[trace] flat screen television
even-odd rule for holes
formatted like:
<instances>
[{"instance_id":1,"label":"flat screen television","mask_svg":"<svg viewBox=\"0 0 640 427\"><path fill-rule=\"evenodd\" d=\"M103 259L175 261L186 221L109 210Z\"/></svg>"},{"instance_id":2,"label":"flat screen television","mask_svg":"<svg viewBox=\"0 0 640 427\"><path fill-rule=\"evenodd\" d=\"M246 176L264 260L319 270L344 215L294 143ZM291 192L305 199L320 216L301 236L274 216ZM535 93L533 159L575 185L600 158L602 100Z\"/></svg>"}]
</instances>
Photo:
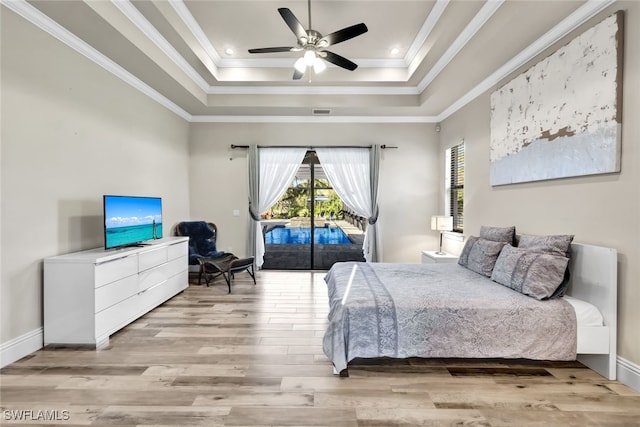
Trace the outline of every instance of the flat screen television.
<instances>
[{"instance_id":1,"label":"flat screen television","mask_svg":"<svg viewBox=\"0 0 640 427\"><path fill-rule=\"evenodd\" d=\"M109 249L130 246L140 246L146 241L163 237L162 228L162 200L158 197L126 196L119 195L103 195L105 249Z\"/></svg>"}]
</instances>

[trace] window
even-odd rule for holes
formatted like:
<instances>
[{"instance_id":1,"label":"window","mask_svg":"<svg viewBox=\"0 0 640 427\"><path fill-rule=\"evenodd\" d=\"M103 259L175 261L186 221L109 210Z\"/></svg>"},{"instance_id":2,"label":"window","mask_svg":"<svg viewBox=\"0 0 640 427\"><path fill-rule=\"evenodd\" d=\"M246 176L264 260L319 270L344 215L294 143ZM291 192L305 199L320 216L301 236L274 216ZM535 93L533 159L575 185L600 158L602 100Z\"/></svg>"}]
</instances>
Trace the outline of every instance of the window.
<instances>
[{"instance_id":1,"label":"window","mask_svg":"<svg viewBox=\"0 0 640 427\"><path fill-rule=\"evenodd\" d=\"M464 206L464 142L461 143L446 150L446 212L453 217L453 231L458 232L463 232L464 220L463 210Z\"/></svg>"}]
</instances>

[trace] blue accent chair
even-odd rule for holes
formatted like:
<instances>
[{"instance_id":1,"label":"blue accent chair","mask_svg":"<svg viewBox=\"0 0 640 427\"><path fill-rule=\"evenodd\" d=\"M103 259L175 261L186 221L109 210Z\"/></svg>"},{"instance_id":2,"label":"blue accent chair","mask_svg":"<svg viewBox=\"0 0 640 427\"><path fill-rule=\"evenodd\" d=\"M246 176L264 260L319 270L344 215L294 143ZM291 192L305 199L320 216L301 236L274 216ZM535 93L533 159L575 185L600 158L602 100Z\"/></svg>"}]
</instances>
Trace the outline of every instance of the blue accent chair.
<instances>
[{"instance_id":1,"label":"blue accent chair","mask_svg":"<svg viewBox=\"0 0 640 427\"><path fill-rule=\"evenodd\" d=\"M227 283L229 291L231 293L231 283L235 272L247 271L253 279L254 285L256 284L254 269L254 257L240 259L233 254L222 251L218 251L216 247L216 242L218 230L214 223L202 221L185 221L177 224L175 228L175 234L179 236L189 236L189 265L199 265L198 284L200 285L204 276L207 287L216 276L222 275Z\"/></svg>"}]
</instances>

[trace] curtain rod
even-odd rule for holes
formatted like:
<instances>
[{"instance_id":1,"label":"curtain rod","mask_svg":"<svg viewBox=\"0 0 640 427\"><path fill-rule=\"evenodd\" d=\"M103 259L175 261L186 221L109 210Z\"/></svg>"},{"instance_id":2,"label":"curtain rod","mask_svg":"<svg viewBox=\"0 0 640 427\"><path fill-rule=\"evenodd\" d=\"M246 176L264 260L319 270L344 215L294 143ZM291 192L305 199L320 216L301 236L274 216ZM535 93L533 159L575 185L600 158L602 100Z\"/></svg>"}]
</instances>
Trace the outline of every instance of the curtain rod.
<instances>
[{"instance_id":1,"label":"curtain rod","mask_svg":"<svg viewBox=\"0 0 640 427\"><path fill-rule=\"evenodd\" d=\"M287 146L264 146L258 145L258 148L305 148L309 150L313 150L317 147L311 146L299 146L295 145ZM367 146L319 146L316 148L370 148L373 146L369 145ZM248 149L250 145L239 145L231 144L230 147L232 149ZM385 149L397 149L397 146L390 146L385 144L380 146L380 148Z\"/></svg>"}]
</instances>

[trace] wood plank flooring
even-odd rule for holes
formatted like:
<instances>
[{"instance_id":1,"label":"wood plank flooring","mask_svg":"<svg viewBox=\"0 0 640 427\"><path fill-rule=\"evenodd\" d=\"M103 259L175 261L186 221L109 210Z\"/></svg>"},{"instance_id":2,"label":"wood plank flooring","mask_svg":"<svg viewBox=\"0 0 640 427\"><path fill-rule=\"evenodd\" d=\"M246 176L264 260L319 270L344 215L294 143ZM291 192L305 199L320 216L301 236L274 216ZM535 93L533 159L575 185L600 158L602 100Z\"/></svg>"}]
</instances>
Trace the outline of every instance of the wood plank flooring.
<instances>
[{"instance_id":1,"label":"wood plank flooring","mask_svg":"<svg viewBox=\"0 0 640 427\"><path fill-rule=\"evenodd\" d=\"M640 426L640 394L615 381L609 381L576 362L562 363L492 360L360 360L350 366L349 377L334 376L321 347L328 309L323 272L259 271L255 287L246 273L238 273L230 295L222 278L209 288L192 284L189 289L112 336L105 349L46 348L0 370L0 424L80 426L390 426Z\"/></svg>"}]
</instances>

